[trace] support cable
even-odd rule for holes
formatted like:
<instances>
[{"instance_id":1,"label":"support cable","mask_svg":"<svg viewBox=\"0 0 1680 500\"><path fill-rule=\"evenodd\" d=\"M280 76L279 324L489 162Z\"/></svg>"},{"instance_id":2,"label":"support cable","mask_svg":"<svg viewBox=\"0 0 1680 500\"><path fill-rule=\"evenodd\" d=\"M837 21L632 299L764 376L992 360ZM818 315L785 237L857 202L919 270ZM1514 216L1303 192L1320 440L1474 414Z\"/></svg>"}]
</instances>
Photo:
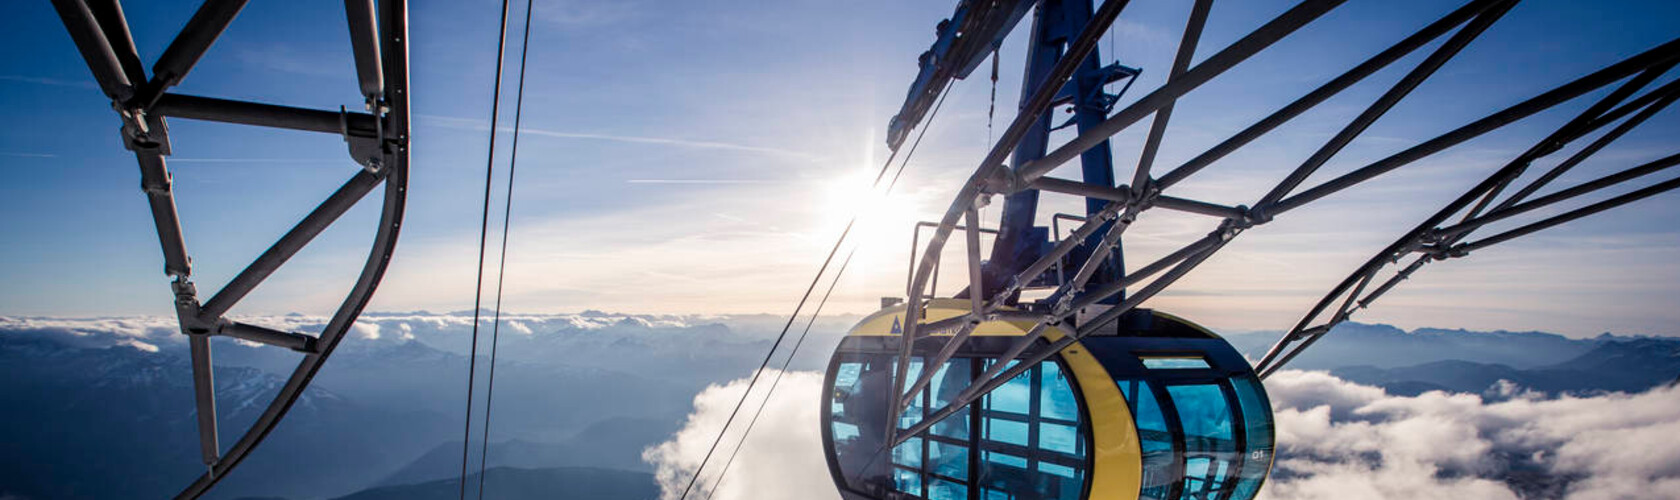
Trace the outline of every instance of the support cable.
<instances>
[{"instance_id":1,"label":"support cable","mask_svg":"<svg viewBox=\"0 0 1680 500\"><path fill-rule=\"evenodd\" d=\"M734 461L763 412L779 383L789 368L794 357L806 338L855 254L857 247L853 247L846 256L826 290L824 296L818 302L801 334L796 340L778 372L767 389L765 397L748 423L736 445L729 455L718 475L718 479L707 493L705 499L710 500L721 486Z\"/></svg>"},{"instance_id":2,"label":"support cable","mask_svg":"<svg viewBox=\"0 0 1680 500\"><path fill-rule=\"evenodd\" d=\"M842 277L857 249L853 247L848 253L835 275L823 297L819 302L804 330L791 349L779 373L772 383L753 418L749 423L736 447L731 454L712 489L707 496L709 500L721 484L727 473L731 464L746 440L776 387L782 375L786 372L798 350L827 301L834 288ZM885 192L890 193L895 186L927 131L928 127L924 127L913 142L905 157L886 186ZM937 115L944 101L943 95L930 113L925 123L930 124ZM871 462L880 455L879 450Z\"/></svg>"},{"instance_id":3,"label":"support cable","mask_svg":"<svg viewBox=\"0 0 1680 500\"><path fill-rule=\"evenodd\" d=\"M481 441L481 457L478 486L478 499L482 500L487 479L488 447L499 338L499 330L512 203L514 180L522 115L523 93L530 36L531 15L534 0L527 0L521 47L521 55L516 90L515 113L507 177L500 251L498 259L497 279L492 326L491 345Z\"/></svg>"},{"instance_id":4,"label":"support cable","mask_svg":"<svg viewBox=\"0 0 1680 500\"><path fill-rule=\"evenodd\" d=\"M459 492L458 498L465 500L470 444L472 407L476 367L476 356L478 345L480 309L482 303L483 279L494 166L496 136L499 117L499 110L508 16L510 0L502 0L489 128L489 139L486 166L486 172L476 274L468 378L463 435Z\"/></svg>"},{"instance_id":5,"label":"support cable","mask_svg":"<svg viewBox=\"0 0 1680 500\"><path fill-rule=\"evenodd\" d=\"M745 390L697 468L689 479L679 500L684 500L693 489L702 472L724 437L729 427L738 415L779 346L783 341L835 256L842 247L857 219L855 212L836 241L793 312L759 367L754 373ZM900 178L904 170L951 91L954 85L945 89L922 126L921 130L906 152L903 160L888 183L883 194L889 194ZM773 394L774 387L781 377L780 372L774 380L763 401L742 435L740 442L744 443L760 413ZM898 150L894 150L885 161L872 186L880 186L898 155ZM783 373L810 330L809 322L791 349L783 367ZM855 246L848 254L836 272L829 291L841 277L855 251ZM740 447L738 443L717 478L720 484ZM815 309L818 313L825 304L829 296L826 292ZM715 483L707 498L717 490ZM810 322L815 322L815 312Z\"/></svg>"}]
</instances>

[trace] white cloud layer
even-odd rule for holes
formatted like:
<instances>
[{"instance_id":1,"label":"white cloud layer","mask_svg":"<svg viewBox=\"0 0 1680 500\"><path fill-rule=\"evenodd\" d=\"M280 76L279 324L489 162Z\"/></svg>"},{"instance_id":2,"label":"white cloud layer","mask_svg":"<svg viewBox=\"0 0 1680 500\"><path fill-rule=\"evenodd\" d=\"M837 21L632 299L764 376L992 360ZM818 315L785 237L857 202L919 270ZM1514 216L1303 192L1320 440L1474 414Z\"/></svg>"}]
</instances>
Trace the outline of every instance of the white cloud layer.
<instances>
[{"instance_id":1,"label":"white cloud layer","mask_svg":"<svg viewBox=\"0 0 1680 500\"><path fill-rule=\"evenodd\" d=\"M1276 411L1280 448L1274 476L1265 489L1266 499L1564 498L1586 500L1630 498L1680 498L1680 445L1671 440L1680 430L1680 390L1668 386L1643 393L1545 399L1535 394L1508 390L1482 395L1431 392L1414 397L1389 396L1380 389L1340 380L1322 372L1281 372L1266 382Z\"/></svg>"},{"instance_id":2,"label":"white cloud layer","mask_svg":"<svg viewBox=\"0 0 1680 500\"><path fill-rule=\"evenodd\" d=\"M762 416L721 482L718 476L744 429L778 372L767 371L741 411L690 494L689 498L709 498L703 493L716 489L709 497L714 500L805 499L816 500L839 499L827 470L818 427L822 373L789 371L783 376ZM679 498L747 386L748 378L710 386L694 398L695 409L684 424L669 440L643 451L643 459L654 466L664 500Z\"/></svg>"},{"instance_id":3,"label":"white cloud layer","mask_svg":"<svg viewBox=\"0 0 1680 500\"><path fill-rule=\"evenodd\" d=\"M1507 386L1485 395L1432 392L1413 397L1393 396L1376 387L1354 384L1321 372L1284 371L1266 382L1276 411L1279 459L1261 497L1270 500L1365 499L1485 499L1562 498L1572 500L1643 498L1680 498L1680 429L1680 388L1664 387L1641 393L1548 399ZM787 498L835 498L818 436L821 374L811 372L789 372L714 497L720 500ZM687 422L670 440L644 451L644 459L655 466L665 500L677 498L747 384L744 378L700 392ZM762 396L758 388L695 488L702 492L716 485L716 475Z\"/></svg>"}]
</instances>

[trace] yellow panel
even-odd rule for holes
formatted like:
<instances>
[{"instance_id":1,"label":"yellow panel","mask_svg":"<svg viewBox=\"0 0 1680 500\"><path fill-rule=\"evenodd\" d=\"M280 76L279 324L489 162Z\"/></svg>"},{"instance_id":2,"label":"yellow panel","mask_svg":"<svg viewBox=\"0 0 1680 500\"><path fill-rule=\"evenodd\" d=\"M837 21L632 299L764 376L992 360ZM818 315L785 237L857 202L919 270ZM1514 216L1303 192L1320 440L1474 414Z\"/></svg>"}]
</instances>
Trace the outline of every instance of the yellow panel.
<instances>
[{"instance_id":1,"label":"yellow panel","mask_svg":"<svg viewBox=\"0 0 1680 500\"><path fill-rule=\"evenodd\" d=\"M1090 500L1136 500L1141 488L1141 450L1136 428L1126 400L1113 379L1097 360L1077 341L1061 351L1081 392L1091 421L1093 468L1089 473L1091 478ZM906 305L899 305L884 309L862 320L849 334L856 336L901 336ZM1022 336L1037 324L1028 320L986 321L976 327L972 336ZM926 309L923 322L933 322L968 314L971 302L959 299L932 299ZM1058 328L1048 328L1044 334L1053 343L1065 334ZM951 335L955 332L943 332L935 335Z\"/></svg>"},{"instance_id":2,"label":"yellow panel","mask_svg":"<svg viewBox=\"0 0 1680 500\"><path fill-rule=\"evenodd\" d=\"M1082 392L1091 420L1094 465L1089 500L1134 500L1139 496L1141 485L1141 447L1134 420L1126 400L1113 379L1097 360L1080 343L1076 342L1060 351ZM1045 332L1051 341L1057 340L1064 334L1054 329Z\"/></svg>"}]
</instances>

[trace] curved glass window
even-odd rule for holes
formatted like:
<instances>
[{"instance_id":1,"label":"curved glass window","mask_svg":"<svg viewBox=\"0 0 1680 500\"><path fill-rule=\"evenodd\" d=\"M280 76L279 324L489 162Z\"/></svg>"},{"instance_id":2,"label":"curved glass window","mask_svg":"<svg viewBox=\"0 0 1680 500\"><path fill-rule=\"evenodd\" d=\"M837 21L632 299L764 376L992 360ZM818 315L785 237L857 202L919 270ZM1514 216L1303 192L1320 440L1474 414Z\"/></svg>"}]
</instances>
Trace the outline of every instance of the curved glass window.
<instances>
[{"instance_id":1,"label":"curved glass window","mask_svg":"<svg viewBox=\"0 0 1680 500\"><path fill-rule=\"evenodd\" d=\"M1139 436L1143 471L1139 498L1150 500L1247 500L1255 496L1269 469L1273 443L1271 412L1262 388L1252 374L1228 378L1219 376L1116 381L1129 404Z\"/></svg>"},{"instance_id":2,"label":"curved glass window","mask_svg":"<svg viewBox=\"0 0 1680 500\"><path fill-rule=\"evenodd\" d=\"M1236 394L1243 417L1246 440L1244 463L1238 476L1235 498L1250 498L1256 495L1270 468L1274 446L1274 432L1270 404L1258 379L1253 376L1245 376L1234 379L1232 384Z\"/></svg>"},{"instance_id":3,"label":"curved glass window","mask_svg":"<svg viewBox=\"0 0 1680 500\"><path fill-rule=\"evenodd\" d=\"M1230 489L1230 472L1241 454L1232 428L1233 420L1230 406L1220 386L1215 384L1171 385L1167 389L1177 410L1183 429L1185 463L1182 499L1202 499L1223 498Z\"/></svg>"},{"instance_id":4,"label":"curved glass window","mask_svg":"<svg viewBox=\"0 0 1680 500\"><path fill-rule=\"evenodd\" d=\"M1089 436L1084 432L1080 401L1068 376L1056 360L1043 361L957 413L937 423L926 432L893 448L890 454L879 453L892 381L890 375L896 368L893 355L848 353L838 359L830 403L831 423L829 430L839 466L855 489L875 492L879 488L930 500L967 500L971 498L1010 500L1078 500L1083 493L1088 473L1087 453ZM906 429L949 403L994 361L983 358L956 358L935 369L933 378L895 424ZM915 380L926 368L922 357L910 362L906 380ZM889 459L872 460L871 455L890 455Z\"/></svg>"},{"instance_id":5,"label":"curved glass window","mask_svg":"<svg viewBox=\"0 0 1680 500\"><path fill-rule=\"evenodd\" d=\"M1139 435L1143 469L1140 493L1140 500L1166 500L1172 497L1173 487L1178 483L1177 464L1173 434L1150 385L1147 381L1130 380L1117 382L1129 404Z\"/></svg>"}]
</instances>

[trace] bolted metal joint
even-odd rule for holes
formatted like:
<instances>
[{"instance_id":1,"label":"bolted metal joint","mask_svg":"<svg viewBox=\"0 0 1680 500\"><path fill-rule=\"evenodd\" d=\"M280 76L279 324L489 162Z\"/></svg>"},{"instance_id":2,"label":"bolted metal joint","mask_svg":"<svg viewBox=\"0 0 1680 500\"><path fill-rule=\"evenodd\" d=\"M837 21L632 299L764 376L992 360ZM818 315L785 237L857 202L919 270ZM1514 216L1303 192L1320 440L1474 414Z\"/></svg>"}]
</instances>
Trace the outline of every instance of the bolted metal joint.
<instances>
[{"instance_id":1,"label":"bolted metal joint","mask_svg":"<svg viewBox=\"0 0 1680 500\"><path fill-rule=\"evenodd\" d=\"M216 331L216 323L212 321L205 321L200 318L201 305L196 295L196 286L183 276L176 279L172 284L175 295L175 305L182 333L187 335L200 336L213 335Z\"/></svg>"},{"instance_id":2,"label":"bolted metal joint","mask_svg":"<svg viewBox=\"0 0 1680 500\"><path fill-rule=\"evenodd\" d=\"M1225 219L1218 228L1213 231L1210 235L1214 236L1222 242L1228 242L1243 231L1251 226L1246 223L1246 219L1233 219Z\"/></svg>"},{"instance_id":3,"label":"bolted metal joint","mask_svg":"<svg viewBox=\"0 0 1680 500\"><path fill-rule=\"evenodd\" d=\"M151 114L139 109L125 109L118 107L117 111L123 122L120 132L125 148L131 151L149 153L166 156L172 153L168 136L167 122L162 116Z\"/></svg>"},{"instance_id":4,"label":"bolted metal joint","mask_svg":"<svg viewBox=\"0 0 1680 500\"><path fill-rule=\"evenodd\" d=\"M1469 251L1463 243L1456 246L1435 248L1427 254L1435 260L1442 261L1454 258L1460 258L1469 255Z\"/></svg>"},{"instance_id":5,"label":"bolted metal joint","mask_svg":"<svg viewBox=\"0 0 1680 500\"><path fill-rule=\"evenodd\" d=\"M991 175L977 181L978 187L982 193L993 194L1010 194L1030 188L1027 184L1022 181L1014 170L1006 165L1002 165L994 169Z\"/></svg>"},{"instance_id":6,"label":"bolted metal joint","mask_svg":"<svg viewBox=\"0 0 1680 500\"><path fill-rule=\"evenodd\" d=\"M388 152L385 146L383 115L377 116L374 121L376 129L371 137L364 132L353 130L350 125L350 113L341 105L340 115L340 132L347 145L348 151L353 160L364 167L370 173L379 174L383 170Z\"/></svg>"},{"instance_id":7,"label":"bolted metal joint","mask_svg":"<svg viewBox=\"0 0 1680 500\"><path fill-rule=\"evenodd\" d=\"M1263 204L1252 207L1248 207L1244 205L1239 205L1235 208L1243 212L1242 220L1246 227L1251 227L1271 222L1275 216L1271 212L1269 204Z\"/></svg>"},{"instance_id":8,"label":"bolted metal joint","mask_svg":"<svg viewBox=\"0 0 1680 500\"><path fill-rule=\"evenodd\" d=\"M149 195L162 196L170 195L172 191L172 175L166 172L162 175L154 176L142 176L141 187L144 192Z\"/></svg>"}]
</instances>

